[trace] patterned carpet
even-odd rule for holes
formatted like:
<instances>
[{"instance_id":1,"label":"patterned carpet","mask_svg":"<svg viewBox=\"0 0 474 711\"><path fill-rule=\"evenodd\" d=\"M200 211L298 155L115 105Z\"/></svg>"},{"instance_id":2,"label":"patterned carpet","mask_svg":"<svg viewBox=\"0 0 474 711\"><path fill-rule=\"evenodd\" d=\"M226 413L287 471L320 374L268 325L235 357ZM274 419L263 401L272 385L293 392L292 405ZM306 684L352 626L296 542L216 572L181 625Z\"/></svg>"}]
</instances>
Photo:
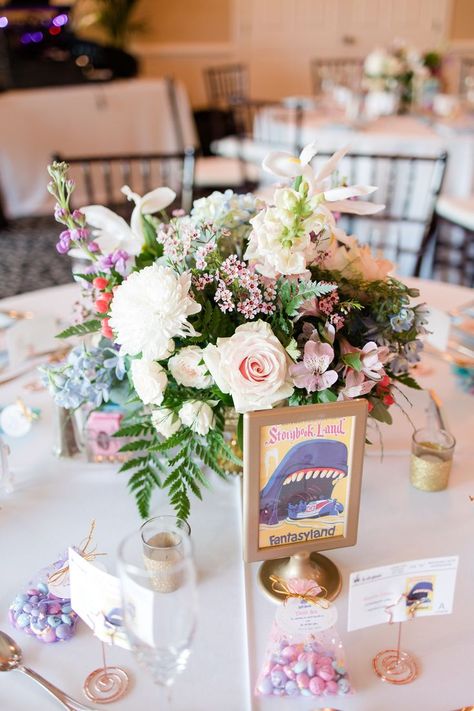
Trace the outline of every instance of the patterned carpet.
<instances>
[{"instance_id":1,"label":"patterned carpet","mask_svg":"<svg viewBox=\"0 0 474 711\"><path fill-rule=\"evenodd\" d=\"M71 262L67 256L62 256L57 253L55 247L61 226L48 216L32 218L23 218L11 221L6 228L0 229L0 298L22 293L55 285L64 284L72 281Z\"/></svg>"}]
</instances>

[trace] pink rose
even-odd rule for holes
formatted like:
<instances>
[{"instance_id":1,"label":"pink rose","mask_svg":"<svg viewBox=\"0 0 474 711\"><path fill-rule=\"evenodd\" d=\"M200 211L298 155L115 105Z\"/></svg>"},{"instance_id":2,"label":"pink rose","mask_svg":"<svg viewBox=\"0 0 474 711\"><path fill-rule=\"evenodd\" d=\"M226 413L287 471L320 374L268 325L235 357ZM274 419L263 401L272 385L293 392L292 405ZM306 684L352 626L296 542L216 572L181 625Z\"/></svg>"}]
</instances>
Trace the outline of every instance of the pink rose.
<instances>
[{"instance_id":1,"label":"pink rose","mask_svg":"<svg viewBox=\"0 0 474 711\"><path fill-rule=\"evenodd\" d=\"M217 339L217 345L208 345L203 352L203 359L214 380L222 392L231 394L234 402L235 409L240 413L262 409L269 409L276 403L290 396L294 389L289 376L290 358L268 324L259 320L237 327L233 337Z\"/></svg>"}]
</instances>

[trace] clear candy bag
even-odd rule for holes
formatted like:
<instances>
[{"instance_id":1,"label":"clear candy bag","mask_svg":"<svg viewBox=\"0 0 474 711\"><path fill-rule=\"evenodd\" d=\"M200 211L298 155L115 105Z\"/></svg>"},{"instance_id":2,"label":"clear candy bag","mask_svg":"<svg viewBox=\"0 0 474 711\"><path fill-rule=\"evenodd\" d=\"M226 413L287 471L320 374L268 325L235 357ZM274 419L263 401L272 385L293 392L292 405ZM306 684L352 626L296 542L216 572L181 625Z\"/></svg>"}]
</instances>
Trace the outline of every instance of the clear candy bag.
<instances>
[{"instance_id":1,"label":"clear candy bag","mask_svg":"<svg viewBox=\"0 0 474 711\"><path fill-rule=\"evenodd\" d=\"M17 629L45 643L55 643L69 640L74 634L77 622L77 616L70 605L69 586L60 580L65 576L58 579L59 584L54 584L55 574L60 572L68 560L68 552L61 553L58 559L32 577L25 591L17 594L9 609L9 618L12 625Z\"/></svg>"},{"instance_id":2,"label":"clear candy bag","mask_svg":"<svg viewBox=\"0 0 474 711\"><path fill-rule=\"evenodd\" d=\"M255 691L256 696L300 696L317 697L351 694L352 689L347 670L344 650L336 629L337 613L336 607L320 596L322 589L312 580L292 580L284 582L287 599L278 609L273 623L262 669L258 678Z\"/></svg>"}]
</instances>

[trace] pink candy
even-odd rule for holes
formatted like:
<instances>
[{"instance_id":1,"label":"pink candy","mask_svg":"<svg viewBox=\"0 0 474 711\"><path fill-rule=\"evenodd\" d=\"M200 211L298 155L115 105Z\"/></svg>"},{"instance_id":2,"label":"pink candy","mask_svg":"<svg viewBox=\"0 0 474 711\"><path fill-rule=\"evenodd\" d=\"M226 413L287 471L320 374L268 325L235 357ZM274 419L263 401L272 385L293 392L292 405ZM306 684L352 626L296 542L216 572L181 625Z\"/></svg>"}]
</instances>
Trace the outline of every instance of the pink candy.
<instances>
[{"instance_id":1,"label":"pink candy","mask_svg":"<svg viewBox=\"0 0 474 711\"><path fill-rule=\"evenodd\" d=\"M326 651L319 643L295 644L288 644L283 641L280 645L280 649L275 651L258 682L256 693L261 695L286 696L315 695L313 696L343 694L350 693L350 684L343 663L335 661L334 655Z\"/></svg>"},{"instance_id":2,"label":"pink candy","mask_svg":"<svg viewBox=\"0 0 474 711\"><path fill-rule=\"evenodd\" d=\"M302 673L298 673L296 676L296 681L300 689L303 689L308 688L310 679L307 673L303 672Z\"/></svg>"},{"instance_id":3,"label":"pink candy","mask_svg":"<svg viewBox=\"0 0 474 711\"><path fill-rule=\"evenodd\" d=\"M320 695L324 692L326 688L326 684L321 678L317 677L313 677L309 683L309 688L311 692L315 695Z\"/></svg>"}]
</instances>

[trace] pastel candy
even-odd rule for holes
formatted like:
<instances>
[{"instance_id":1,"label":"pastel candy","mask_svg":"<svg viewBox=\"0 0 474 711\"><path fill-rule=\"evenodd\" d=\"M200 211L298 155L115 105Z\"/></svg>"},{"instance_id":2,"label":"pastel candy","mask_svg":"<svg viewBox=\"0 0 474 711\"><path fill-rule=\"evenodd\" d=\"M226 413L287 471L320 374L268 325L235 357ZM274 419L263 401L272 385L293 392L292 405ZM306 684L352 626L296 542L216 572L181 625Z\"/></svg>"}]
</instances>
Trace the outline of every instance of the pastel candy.
<instances>
[{"instance_id":1,"label":"pastel candy","mask_svg":"<svg viewBox=\"0 0 474 711\"><path fill-rule=\"evenodd\" d=\"M325 690L327 694L337 694L339 690L339 688L337 682L331 680L326 683L326 688Z\"/></svg>"},{"instance_id":2,"label":"pastel candy","mask_svg":"<svg viewBox=\"0 0 474 711\"><path fill-rule=\"evenodd\" d=\"M348 693L350 690L350 685L349 681L345 678L341 678L337 683L339 691L339 693L344 694Z\"/></svg>"},{"instance_id":3,"label":"pastel candy","mask_svg":"<svg viewBox=\"0 0 474 711\"><path fill-rule=\"evenodd\" d=\"M303 673L298 673L296 677L296 681L300 689L307 688L308 688L310 679L309 678L308 674L305 672L301 672Z\"/></svg>"},{"instance_id":4,"label":"pastel candy","mask_svg":"<svg viewBox=\"0 0 474 711\"><path fill-rule=\"evenodd\" d=\"M297 658L298 652L298 648L293 645L287 645L282 651L280 655L286 659L292 660Z\"/></svg>"},{"instance_id":5,"label":"pastel candy","mask_svg":"<svg viewBox=\"0 0 474 711\"><path fill-rule=\"evenodd\" d=\"M279 688L284 687L288 679L285 673L281 670L277 670L273 669L271 673L271 681L274 687Z\"/></svg>"},{"instance_id":6,"label":"pastel candy","mask_svg":"<svg viewBox=\"0 0 474 711\"><path fill-rule=\"evenodd\" d=\"M52 627L58 627L61 623L61 617L50 615L47 619L48 624Z\"/></svg>"},{"instance_id":7,"label":"pastel candy","mask_svg":"<svg viewBox=\"0 0 474 711\"><path fill-rule=\"evenodd\" d=\"M56 602L49 603L48 610L48 611L50 615L56 615L60 613L61 611L61 605Z\"/></svg>"},{"instance_id":8,"label":"pastel candy","mask_svg":"<svg viewBox=\"0 0 474 711\"><path fill-rule=\"evenodd\" d=\"M344 675L346 672L345 667L341 664L336 661L333 661L332 664L333 667L337 674Z\"/></svg>"},{"instance_id":9,"label":"pastel candy","mask_svg":"<svg viewBox=\"0 0 474 711\"><path fill-rule=\"evenodd\" d=\"M39 592L47 594L48 592L48 586L44 583L40 582L37 586L38 593Z\"/></svg>"},{"instance_id":10,"label":"pastel candy","mask_svg":"<svg viewBox=\"0 0 474 711\"><path fill-rule=\"evenodd\" d=\"M285 694L285 690L282 688L274 688L272 693L276 696L284 696Z\"/></svg>"},{"instance_id":11,"label":"pastel candy","mask_svg":"<svg viewBox=\"0 0 474 711\"><path fill-rule=\"evenodd\" d=\"M324 667L319 667L317 673L318 676L325 681L329 682L335 678L335 674L334 669L323 666Z\"/></svg>"},{"instance_id":12,"label":"pastel candy","mask_svg":"<svg viewBox=\"0 0 474 711\"><path fill-rule=\"evenodd\" d=\"M30 625L30 618L28 614L26 613L20 613L16 619L17 624L20 628L24 628Z\"/></svg>"},{"instance_id":13,"label":"pastel candy","mask_svg":"<svg viewBox=\"0 0 474 711\"><path fill-rule=\"evenodd\" d=\"M60 616L63 623L68 625L71 626L73 625L73 619L72 617L65 614L64 614Z\"/></svg>"},{"instance_id":14,"label":"pastel candy","mask_svg":"<svg viewBox=\"0 0 474 711\"><path fill-rule=\"evenodd\" d=\"M317 677L313 677L309 683L309 689L311 693L318 696L322 694L326 688L326 684L321 678Z\"/></svg>"},{"instance_id":15,"label":"pastel candy","mask_svg":"<svg viewBox=\"0 0 474 711\"><path fill-rule=\"evenodd\" d=\"M304 696L312 696L312 694L310 690L308 689L301 689L300 692L301 695Z\"/></svg>"},{"instance_id":16,"label":"pastel candy","mask_svg":"<svg viewBox=\"0 0 474 711\"><path fill-rule=\"evenodd\" d=\"M269 676L265 676L258 682L257 689L260 694L267 696L272 694L273 690L273 686L271 680Z\"/></svg>"},{"instance_id":17,"label":"pastel candy","mask_svg":"<svg viewBox=\"0 0 474 711\"><path fill-rule=\"evenodd\" d=\"M288 696L298 696L300 692L300 690L298 684L293 680L288 680L285 685L285 691Z\"/></svg>"},{"instance_id":18,"label":"pastel candy","mask_svg":"<svg viewBox=\"0 0 474 711\"><path fill-rule=\"evenodd\" d=\"M55 630L56 635L58 639L64 640L69 639L72 635L72 631L70 626L65 624L60 624Z\"/></svg>"},{"instance_id":19,"label":"pastel candy","mask_svg":"<svg viewBox=\"0 0 474 711\"><path fill-rule=\"evenodd\" d=\"M52 627L47 627L37 638L46 643L51 643L56 641L56 634L55 629L51 628Z\"/></svg>"},{"instance_id":20,"label":"pastel candy","mask_svg":"<svg viewBox=\"0 0 474 711\"><path fill-rule=\"evenodd\" d=\"M307 665L306 660L302 659L298 661L293 665L293 669L296 674L306 671Z\"/></svg>"},{"instance_id":21,"label":"pastel candy","mask_svg":"<svg viewBox=\"0 0 474 711\"><path fill-rule=\"evenodd\" d=\"M288 665L283 666L283 670L288 678L288 679L293 680L297 679L296 678L296 674L292 668Z\"/></svg>"}]
</instances>

